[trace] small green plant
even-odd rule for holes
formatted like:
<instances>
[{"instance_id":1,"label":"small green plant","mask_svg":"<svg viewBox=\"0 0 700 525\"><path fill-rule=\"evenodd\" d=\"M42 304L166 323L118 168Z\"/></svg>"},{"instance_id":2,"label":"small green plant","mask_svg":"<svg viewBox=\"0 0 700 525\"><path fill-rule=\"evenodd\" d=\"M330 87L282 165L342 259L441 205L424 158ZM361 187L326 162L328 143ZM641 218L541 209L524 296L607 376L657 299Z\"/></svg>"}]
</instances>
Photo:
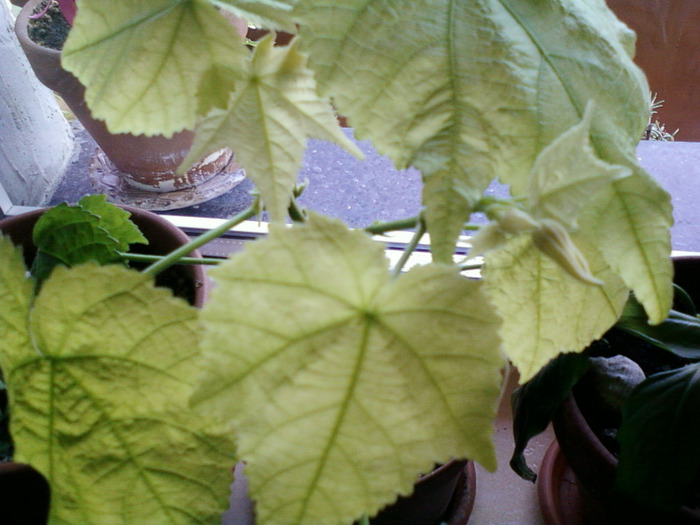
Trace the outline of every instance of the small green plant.
<instances>
[{"instance_id":1,"label":"small green plant","mask_svg":"<svg viewBox=\"0 0 700 525\"><path fill-rule=\"evenodd\" d=\"M635 148L648 118L648 86L632 61L633 35L600 3L566 0L403 1L399 10L391 0L142 1L82 0L62 55L63 65L85 84L87 104L111 131L168 135L194 128L196 139L185 164L225 145L237 153L271 218L270 234L211 271L217 287L201 313L174 303L148 285L148 278L193 249L194 243L139 272L91 265L53 271L31 308L21 285L24 269L6 243L0 244L0 296L17 314L2 325L0 337L14 342L0 357L9 390L17 457L36 466L52 482L52 517L57 521L89 523L93 511L116 523L217 521L214 515L225 508L224 471L234 459L244 461L260 524L348 524L410 492L417 477L439 463L466 456L495 469L492 431L507 356L527 381L559 353L580 351L618 321L631 288L653 322L662 322L671 306L670 198L636 162ZM362 155L338 126L330 98L360 138L368 139L399 168L415 166L423 175L421 215L360 230L298 207L294 195L307 137L326 139ZM275 46L269 36L251 50L216 8L224 8L258 26L300 34L287 46ZM475 250L484 253L482 280L464 278L454 247L463 229L476 229ZM75 424L71 411L46 394L41 408L26 390L29 354L53 372L31 380L47 392L68 391L67 403L86 415ZM390 268L382 245L371 238L401 227L415 230L400 263ZM427 232L434 262L403 272L404 265ZM203 243L257 212L251 208L196 241ZM510 186L511 198L498 200L485 194L494 178ZM188 487L207 497L200 507L181 497ZM82 300L65 312L57 306L67 291ZM474 213L486 213L488 225L470 224ZM167 443L161 437L185 438L196 440ZM37 342L47 360L36 359ZM90 351L93 361L72 353ZM166 337L165 325L179 331Z\"/></svg>"},{"instance_id":2,"label":"small green plant","mask_svg":"<svg viewBox=\"0 0 700 525\"><path fill-rule=\"evenodd\" d=\"M648 125L647 126L643 137L645 140L664 141L675 141L675 136L679 131L677 128L673 133L669 133L666 129L665 125L659 122L654 116L659 108L663 106L664 100L656 101L656 94L653 94L651 101L651 107Z\"/></svg>"}]
</instances>

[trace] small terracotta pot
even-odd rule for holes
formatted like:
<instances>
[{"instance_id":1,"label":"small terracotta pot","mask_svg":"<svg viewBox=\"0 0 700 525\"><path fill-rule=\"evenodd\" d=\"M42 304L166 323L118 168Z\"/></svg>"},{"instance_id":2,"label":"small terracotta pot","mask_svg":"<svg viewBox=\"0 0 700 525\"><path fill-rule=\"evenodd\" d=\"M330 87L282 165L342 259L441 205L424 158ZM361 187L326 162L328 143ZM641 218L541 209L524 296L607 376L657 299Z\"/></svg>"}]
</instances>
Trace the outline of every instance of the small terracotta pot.
<instances>
[{"instance_id":1,"label":"small terracotta pot","mask_svg":"<svg viewBox=\"0 0 700 525\"><path fill-rule=\"evenodd\" d=\"M129 185L140 190L159 193L173 192L194 187L208 181L226 169L232 161L232 152L227 149L218 150L196 164L183 175L177 175L176 170L188 153L194 138L194 133L187 130L177 133L171 137L124 134L113 134L108 131L104 121L93 119L84 99L85 89L76 77L61 67L61 52L40 46L30 39L28 33L29 16L42 0L29 0L19 13L15 26L16 35L38 79L45 85L60 95L84 127L90 134ZM220 185L221 192L229 190L232 186ZM215 197L215 193L207 195L207 199ZM195 203L190 201L186 205Z\"/></svg>"},{"instance_id":2,"label":"small terracotta pot","mask_svg":"<svg viewBox=\"0 0 700 525\"><path fill-rule=\"evenodd\" d=\"M609 7L618 17L637 33L635 62L646 74L652 92L657 94L657 98L665 101L654 118L665 125L667 131L672 132L678 129L677 140L700 141L700 99L697 92L700 81L700 4L697 0L606 0Z\"/></svg>"},{"instance_id":3,"label":"small terracotta pot","mask_svg":"<svg viewBox=\"0 0 700 525\"><path fill-rule=\"evenodd\" d=\"M422 477L415 485L413 494L405 497L401 497L394 503L386 507L370 520L371 525L436 525L443 522L449 525L463 525L467 523L473 507L475 492L475 472L473 463L465 461L450 461Z\"/></svg>"},{"instance_id":4,"label":"small terracotta pot","mask_svg":"<svg viewBox=\"0 0 700 525\"><path fill-rule=\"evenodd\" d=\"M134 244L133 249L134 253L154 255L165 255L184 245L189 241L189 237L181 230L165 219L154 213L128 206L122 207L132 214L130 219L134 222L149 241L148 245ZM203 265L175 265L156 277L156 285L164 286L172 282L183 283L182 292L182 297L195 307L201 307L207 299L209 288L209 280ZM8 235L15 244L22 246L26 264L28 268L36 254L36 248L32 241L32 233L34 226L45 210L41 209L19 215L6 218L0 221L0 230L3 234ZM198 250L190 254L191 257L202 257ZM131 267L138 267L133 263Z\"/></svg>"},{"instance_id":5,"label":"small terracotta pot","mask_svg":"<svg viewBox=\"0 0 700 525\"><path fill-rule=\"evenodd\" d=\"M37 471L28 465L11 462L0 463L0 523L11 525L46 525L48 517L50 496L49 485L43 476Z\"/></svg>"}]
</instances>

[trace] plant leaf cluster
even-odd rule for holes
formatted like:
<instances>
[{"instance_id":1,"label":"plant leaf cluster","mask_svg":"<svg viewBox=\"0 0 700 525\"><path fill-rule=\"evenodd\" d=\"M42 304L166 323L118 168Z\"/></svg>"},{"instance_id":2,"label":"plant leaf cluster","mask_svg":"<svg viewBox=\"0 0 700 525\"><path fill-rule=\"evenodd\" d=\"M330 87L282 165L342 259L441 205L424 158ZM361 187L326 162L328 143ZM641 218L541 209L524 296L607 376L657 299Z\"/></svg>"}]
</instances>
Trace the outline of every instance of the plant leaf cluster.
<instances>
[{"instance_id":1,"label":"plant leaf cluster","mask_svg":"<svg viewBox=\"0 0 700 525\"><path fill-rule=\"evenodd\" d=\"M193 128L196 142L187 162L222 146L234 148L272 218L271 234L212 272L218 287L200 317L205 329L201 356L182 354L190 370L203 370L201 382L183 379L193 393L192 407L220 417L234 430L261 521L267 524L327 523L345 525L406 493L420 473L451 457L470 457L494 468L491 428L498 399L503 352L518 368L524 382L558 354L578 352L617 322L631 288L653 324L664 320L671 305L670 198L636 162L635 146L648 120L649 94L643 75L632 61L634 35L599 1L478 0L473 2L397 0L191 0L83 0L62 55L63 64L86 85L86 103L111 131L170 135ZM434 263L402 274L401 267L390 270L380 248L366 234L315 214L294 213L304 224L282 225L293 198L307 138L316 136L357 152L335 121L334 107L353 125L356 138L367 138L399 168L415 166L423 175L423 207L415 239L428 229ZM453 263L455 242L473 213L484 212L490 220L477 236L485 259L481 282L467 280ZM274 47L272 36L250 49L218 8L267 27L300 33L288 47ZM496 201L484 193L494 180L509 185L512 198ZM183 352L184 337L156 345L158 355ZM122 413L109 401L95 405L112 421ZM6 330L20 348L27 343L27 330ZM109 244L96 237L85 244L98 253ZM6 294L21 303L22 294L9 284ZM116 296L133 299L140 284ZM56 279L67 279L71 272L61 269ZM65 322L93 323L81 316Z\"/></svg>"}]
</instances>

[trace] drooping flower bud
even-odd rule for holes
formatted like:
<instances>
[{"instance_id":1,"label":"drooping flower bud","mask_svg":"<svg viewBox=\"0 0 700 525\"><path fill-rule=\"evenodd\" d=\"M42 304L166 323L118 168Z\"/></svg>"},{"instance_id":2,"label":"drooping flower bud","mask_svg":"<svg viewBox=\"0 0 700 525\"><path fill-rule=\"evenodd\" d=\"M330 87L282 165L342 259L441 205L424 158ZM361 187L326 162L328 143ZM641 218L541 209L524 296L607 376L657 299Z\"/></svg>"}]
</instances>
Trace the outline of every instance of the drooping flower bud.
<instances>
[{"instance_id":1,"label":"drooping flower bud","mask_svg":"<svg viewBox=\"0 0 700 525\"><path fill-rule=\"evenodd\" d=\"M500 247L506 243L507 239L506 235L497 223L491 222L481 227L479 231L470 239L471 248L468 255L465 260L468 260Z\"/></svg>"},{"instance_id":2,"label":"drooping flower bud","mask_svg":"<svg viewBox=\"0 0 700 525\"><path fill-rule=\"evenodd\" d=\"M539 228L532 232L533 243L539 250L555 262L568 273L579 280L588 284L602 285L603 283L592 275L587 261L575 245L564 227L556 221L549 219L541 219Z\"/></svg>"},{"instance_id":3,"label":"drooping flower bud","mask_svg":"<svg viewBox=\"0 0 700 525\"><path fill-rule=\"evenodd\" d=\"M539 227L539 223L526 212L514 207L509 207L502 212L498 214L497 221L500 228L506 233L513 235L517 235L531 232Z\"/></svg>"}]
</instances>

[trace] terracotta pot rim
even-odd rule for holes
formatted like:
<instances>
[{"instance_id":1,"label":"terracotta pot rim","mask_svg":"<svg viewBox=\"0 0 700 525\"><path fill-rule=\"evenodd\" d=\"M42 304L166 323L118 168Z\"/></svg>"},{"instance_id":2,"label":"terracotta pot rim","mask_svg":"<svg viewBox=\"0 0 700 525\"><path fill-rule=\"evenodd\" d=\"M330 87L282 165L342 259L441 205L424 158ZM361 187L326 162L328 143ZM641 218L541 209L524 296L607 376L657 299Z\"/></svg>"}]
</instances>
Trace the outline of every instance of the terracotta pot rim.
<instances>
[{"instance_id":1,"label":"terracotta pot rim","mask_svg":"<svg viewBox=\"0 0 700 525\"><path fill-rule=\"evenodd\" d=\"M166 233L173 240L182 245L186 244L190 239L185 232L166 219L153 212L128 205L119 205L119 207L128 211L136 222L140 221L153 224ZM206 269L203 265L192 265L191 271L192 275L187 278L192 280L193 290L192 306L201 308L207 300L211 286ZM0 222L3 225L10 225L28 220L33 220L44 213L51 207L43 207L20 214L3 218ZM188 254L189 257L202 258L202 254L198 249ZM148 240L152 244L159 240L152 237Z\"/></svg>"}]
</instances>

